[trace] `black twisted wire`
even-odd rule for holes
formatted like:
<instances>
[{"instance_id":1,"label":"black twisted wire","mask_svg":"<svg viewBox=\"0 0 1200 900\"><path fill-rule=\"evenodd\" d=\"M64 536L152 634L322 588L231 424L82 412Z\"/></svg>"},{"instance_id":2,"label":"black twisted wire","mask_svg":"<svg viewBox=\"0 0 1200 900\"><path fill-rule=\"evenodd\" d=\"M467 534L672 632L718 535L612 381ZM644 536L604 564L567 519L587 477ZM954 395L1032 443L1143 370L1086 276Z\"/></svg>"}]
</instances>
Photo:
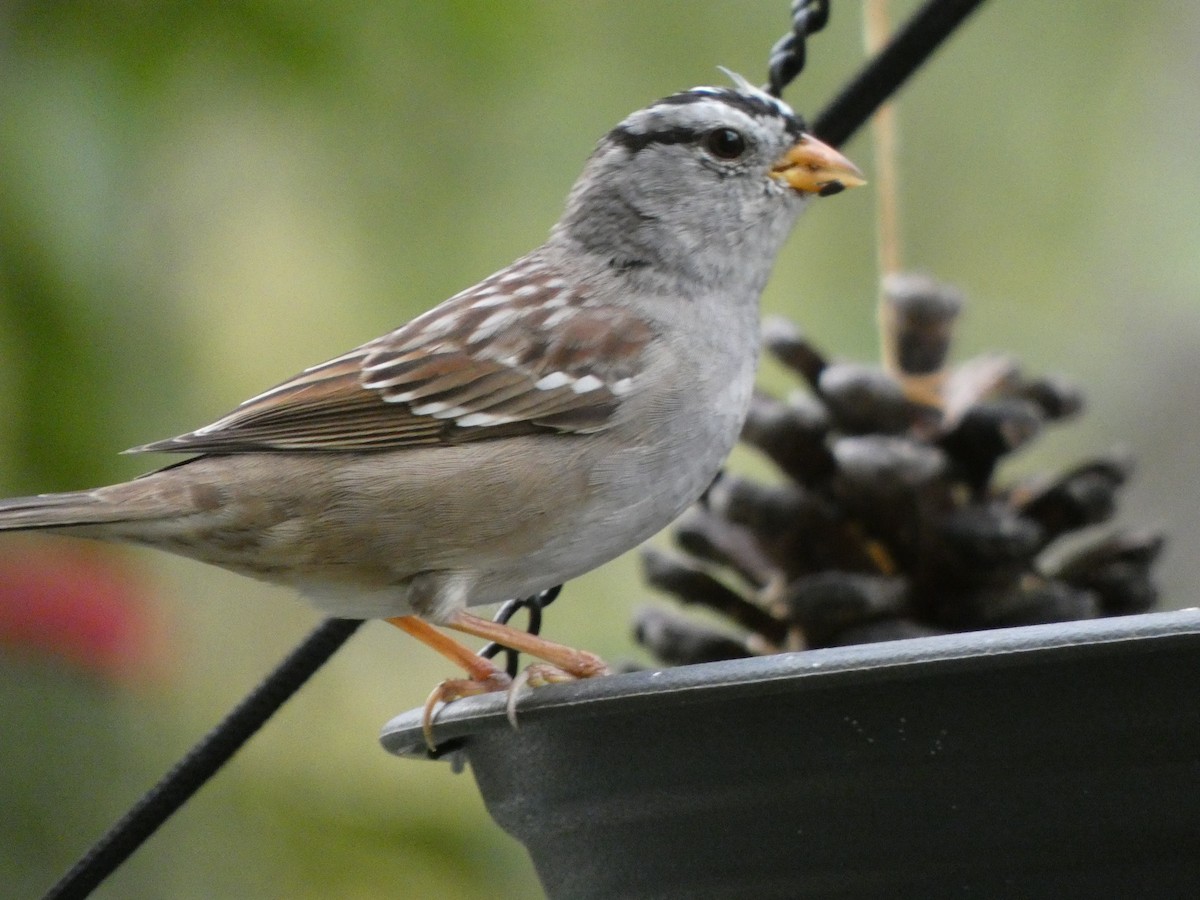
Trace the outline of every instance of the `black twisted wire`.
<instances>
[{"instance_id":1,"label":"black twisted wire","mask_svg":"<svg viewBox=\"0 0 1200 900\"><path fill-rule=\"evenodd\" d=\"M804 68L806 61L806 38L824 28L829 20L829 0L793 0L791 7L792 30L778 40L769 52L768 71L768 83L764 89L773 96L780 97L784 89Z\"/></svg>"},{"instance_id":2,"label":"black twisted wire","mask_svg":"<svg viewBox=\"0 0 1200 900\"><path fill-rule=\"evenodd\" d=\"M540 633L542 621L542 611L558 597L562 589L562 585L558 585L530 597L505 601L492 620L500 624L507 624L516 613L522 609L527 609L529 614L526 631L531 634L536 635ZM506 670L508 675L515 678L519 670L519 651L491 642L479 651L479 655L488 658L493 658L502 650L506 655Z\"/></svg>"}]
</instances>

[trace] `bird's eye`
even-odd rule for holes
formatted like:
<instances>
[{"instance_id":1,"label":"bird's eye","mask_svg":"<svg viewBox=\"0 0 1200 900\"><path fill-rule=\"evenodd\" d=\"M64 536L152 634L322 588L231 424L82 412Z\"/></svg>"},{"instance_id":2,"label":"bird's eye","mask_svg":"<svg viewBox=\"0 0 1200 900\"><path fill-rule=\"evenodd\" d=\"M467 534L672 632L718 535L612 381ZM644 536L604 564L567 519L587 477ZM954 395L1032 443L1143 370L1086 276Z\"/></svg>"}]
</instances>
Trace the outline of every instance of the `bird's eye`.
<instances>
[{"instance_id":1,"label":"bird's eye","mask_svg":"<svg viewBox=\"0 0 1200 900\"><path fill-rule=\"evenodd\" d=\"M729 128L718 128L708 133L704 139L704 147L714 157L724 160L735 160L744 154L747 148L747 141L740 132Z\"/></svg>"}]
</instances>

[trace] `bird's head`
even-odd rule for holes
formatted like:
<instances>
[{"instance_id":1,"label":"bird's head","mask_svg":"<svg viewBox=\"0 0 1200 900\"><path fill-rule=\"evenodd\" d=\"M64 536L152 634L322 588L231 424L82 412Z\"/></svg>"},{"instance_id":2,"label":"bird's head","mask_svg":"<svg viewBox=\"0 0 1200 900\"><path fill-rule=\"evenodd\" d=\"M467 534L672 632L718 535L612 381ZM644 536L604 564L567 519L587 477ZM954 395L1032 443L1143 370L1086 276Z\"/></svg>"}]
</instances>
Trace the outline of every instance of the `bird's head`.
<instances>
[{"instance_id":1,"label":"bird's head","mask_svg":"<svg viewBox=\"0 0 1200 900\"><path fill-rule=\"evenodd\" d=\"M735 75L736 87L699 87L668 96L632 114L602 138L569 197L567 211L559 227L585 246L608 247L622 244L631 261L641 260L648 265L677 262L723 264L726 260L773 259L801 209L810 198L865 184L862 173L840 153L808 134L803 120L786 104Z\"/></svg>"}]
</instances>

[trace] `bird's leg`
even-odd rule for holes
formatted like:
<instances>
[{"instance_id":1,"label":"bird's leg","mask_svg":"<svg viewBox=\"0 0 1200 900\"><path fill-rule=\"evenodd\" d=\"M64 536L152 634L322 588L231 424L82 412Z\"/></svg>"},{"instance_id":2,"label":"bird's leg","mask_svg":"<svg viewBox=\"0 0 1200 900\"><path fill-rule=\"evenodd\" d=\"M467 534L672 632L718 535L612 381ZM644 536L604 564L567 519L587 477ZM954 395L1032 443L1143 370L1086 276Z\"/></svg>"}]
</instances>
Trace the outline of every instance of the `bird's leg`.
<instances>
[{"instance_id":1,"label":"bird's leg","mask_svg":"<svg viewBox=\"0 0 1200 900\"><path fill-rule=\"evenodd\" d=\"M489 640L495 644L528 654L546 662L530 665L515 677L508 689L506 714L513 727L517 727L516 704L522 690L527 687L533 687L608 674L611 670L603 660L594 654L553 642L532 633L515 629L502 622L483 619L459 609L443 623L446 627ZM556 590L549 599L557 595Z\"/></svg>"},{"instance_id":2,"label":"bird's leg","mask_svg":"<svg viewBox=\"0 0 1200 900\"><path fill-rule=\"evenodd\" d=\"M493 662L438 631L435 627L415 616L392 617L386 620L427 645L466 671L469 678L445 680L432 691L424 706L423 729L427 745L433 750L432 730L433 713L439 703L446 703L467 696L504 690L509 690L507 709L509 719L515 724L515 706L518 689L527 686L537 686L607 674L611 671L602 659L594 654L569 647L504 624L487 620L459 610L442 623L445 627L488 640L546 661L529 667L514 680Z\"/></svg>"},{"instance_id":3,"label":"bird's leg","mask_svg":"<svg viewBox=\"0 0 1200 900\"><path fill-rule=\"evenodd\" d=\"M389 618L385 620L428 646L455 664L469 675L472 681L483 683L497 682L497 689L506 688L508 684L508 676L489 659L479 656L469 648L439 631L432 625L416 616L409 615Z\"/></svg>"},{"instance_id":4,"label":"bird's leg","mask_svg":"<svg viewBox=\"0 0 1200 900\"><path fill-rule=\"evenodd\" d=\"M566 646L506 625L475 616L462 610L453 612L442 624L451 629L485 639L544 660L568 676L582 679L610 673L610 669L602 659L594 654Z\"/></svg>"},{"instance_id":5,"label":"bird's leg","mask_svg":"<svg viewBox=\"0 0 1200 900\"><path fill-rule=\"evenodd\" d=\"M426 743L431 751L435 749L432 733L433 713L439 703L447 703L462 697L510 689L513 679L491 660L476 654L472 650L440 632L434 626L415 616L399 616L385 620L428 646L467 672L468 678L447 679L436 686L425 702L422 724Z\"/></svg>"}]
</instances>

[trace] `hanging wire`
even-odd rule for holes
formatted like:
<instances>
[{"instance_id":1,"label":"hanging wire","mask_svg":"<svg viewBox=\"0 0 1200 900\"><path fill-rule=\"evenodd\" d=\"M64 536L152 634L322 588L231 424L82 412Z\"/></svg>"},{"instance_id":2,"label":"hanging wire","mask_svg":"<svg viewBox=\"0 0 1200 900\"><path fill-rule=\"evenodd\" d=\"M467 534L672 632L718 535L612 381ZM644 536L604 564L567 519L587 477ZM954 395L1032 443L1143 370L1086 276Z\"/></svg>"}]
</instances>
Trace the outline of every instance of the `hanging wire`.
<instances>
[{"instance_id":1,"label":"hanging wire","mask_svg":"<svg viewBox=\"0 0 1200 900\"><path fill-rule=\"evenodd\" d=\"M900 270L902 263L902 252L898 208L898 180L897 157L898 130L895 100L889 100L876 110L872 125L875 165L872 179L878 206L878 246L880 275L886 276ZM864 0L864 42L868 57L874 57L887 42L891 30L889 20L889 0Z\"/></svg>"},{"instance_id":2,"label":"hanging wire","mask_svg":"<svg viewBox=\"0 0 1200 900\"><path fill-rule=\"evenodd\" d=\"M558 585L527 598L505 601L492 620L500 624L508 624L514 615L522 609L526 609L529 614L526 631L533 635L539 635L542 623L542 611L558 597L562 590L562 585ZM493 658L502 650L506 655L506 672L511 677L516 677L519 670L519 652L492 641L480 650L478 655L487 658Z\"/></svg>"},{"instance_id":3,"label":"hanging wire","mask_svg":"<svg viewBox=\"0 0 1200 900\"><path fill-rule=\"evenodd\" d=\"M928 0L892 37L886 46L872 59L815 118L812 124L812 133L834 146L841 146L865 123L882 103L898 91L907 80L985 0Z\"/></svg>"},{"instance_id":4,"label":"hanging wire","mask_svg":"<svg viewBox=\"0 0 1200 900\"><path fill-rule=\"evenodd\" d=\"M806 61L806 38L820 31L826 26L829 16L829 0L793 0L791 7L792 30L779 39L772 48L769 55L767 92L776 97L780 97L784 89L804 68Z\"/></svg>"},{"instance_id":5,"label":"hanging wire","mask_svg":"<svg viewBox=\"0 0 1200 900\"><path fill-rule=\"evenodd\" d=\"M880 287L876 308L881 360L885 371L904 383L900 365L897 338L897 321L885 287L888 277L902 269L902 254L899 211L898 134L896 101L890 100L879 107L873 118L871 132L874 155L873 183L877 209L876 239ZM889 0L864 0L864 43L868 58L875 56L886 43L890 33Z\"/></svg>"}]
</instances>

